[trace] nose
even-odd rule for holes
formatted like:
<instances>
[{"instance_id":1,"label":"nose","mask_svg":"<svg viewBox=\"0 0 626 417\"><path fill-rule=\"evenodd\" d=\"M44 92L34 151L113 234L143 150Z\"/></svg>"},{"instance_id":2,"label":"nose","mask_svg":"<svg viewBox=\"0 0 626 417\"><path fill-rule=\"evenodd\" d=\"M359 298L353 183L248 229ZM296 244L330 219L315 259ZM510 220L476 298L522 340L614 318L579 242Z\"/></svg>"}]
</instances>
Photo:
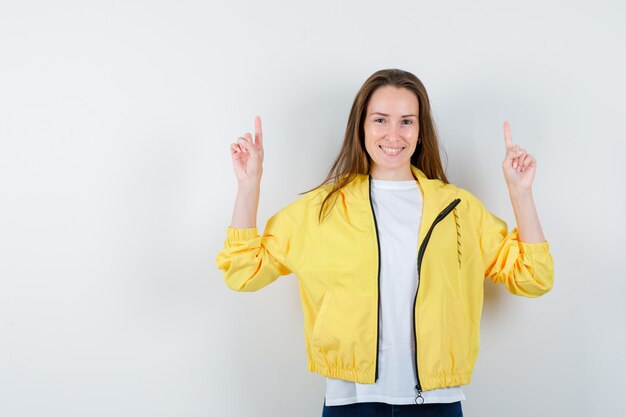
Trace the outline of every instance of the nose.
<instances>
[{"instance_id":1,"label":"nose","mask_svg":"<svg viewBox=\"0 0 626 417\"><path fill-rule=\"evenodd\" d=\"M400 130L400 126L396 125L398 124L390 124L387 131L386 136L389 141L395 141L399 140L401 135Z\"/></svg>"}]
</instances>

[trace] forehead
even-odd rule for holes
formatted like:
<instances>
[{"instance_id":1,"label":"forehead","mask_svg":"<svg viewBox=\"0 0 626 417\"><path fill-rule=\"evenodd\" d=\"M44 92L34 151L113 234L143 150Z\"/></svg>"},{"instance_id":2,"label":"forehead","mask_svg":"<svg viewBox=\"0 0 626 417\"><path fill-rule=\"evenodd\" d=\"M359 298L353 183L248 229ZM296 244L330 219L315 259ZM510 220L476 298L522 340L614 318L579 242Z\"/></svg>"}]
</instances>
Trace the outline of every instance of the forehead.
<instances>
[{"instance_id":1,"label":"forehead","mask_svg":"<svg viewBox=\"0 0 626 417\"><path fill-rule=\"evenodd\" d=\"M399 114L403 115L408 114L418 114L419 104L417 97L412 91L404 88L398 88L391 86L383 86L374 91L369 101L367 111L368 114L375 112L378 112L388 114Z\"/></svg>"}]
</instances>

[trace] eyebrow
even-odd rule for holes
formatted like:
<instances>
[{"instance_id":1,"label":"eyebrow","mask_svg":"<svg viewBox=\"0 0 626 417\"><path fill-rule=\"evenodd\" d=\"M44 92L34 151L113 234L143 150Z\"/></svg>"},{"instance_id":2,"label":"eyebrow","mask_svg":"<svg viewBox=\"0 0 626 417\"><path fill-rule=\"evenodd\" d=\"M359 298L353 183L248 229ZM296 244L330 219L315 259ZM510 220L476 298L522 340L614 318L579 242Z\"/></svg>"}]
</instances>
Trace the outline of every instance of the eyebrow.
<instances>
[{"instance_id":1,"label":"eyebrow","mask_svg":"<svg viewBox=\"0 0 626 417\"><path fill-rule=\"evenodd\" d=\"M370 113L370 115L374 115L376 114L388 117L390 115L388 114L377 112L372 112L374 113ZM416 117L417 119L417 116L413 114L406 114L408 115L403 115L400 117Z\"/></svg>"}]
</instances>

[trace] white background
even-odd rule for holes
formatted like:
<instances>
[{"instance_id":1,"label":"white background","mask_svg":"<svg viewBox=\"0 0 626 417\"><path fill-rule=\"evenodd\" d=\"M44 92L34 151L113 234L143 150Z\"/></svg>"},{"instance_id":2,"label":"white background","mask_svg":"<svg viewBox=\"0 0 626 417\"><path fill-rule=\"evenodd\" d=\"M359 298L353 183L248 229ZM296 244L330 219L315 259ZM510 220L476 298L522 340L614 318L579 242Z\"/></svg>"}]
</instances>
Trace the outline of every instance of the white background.
<instances>
[{"instance_id":1,"label":"white background","mask_svg":"<svg viewBox=\"0 0 626 417\"><path fill-rule=\"evenodd\" d=\"M526 300L486 281L480 355L463 404L465 416L623 416L622 389L626 371L624 215L625 85L626 6L621 1L377 1L255 2L159 1L46 2L0 0L0 417L60 416L320 416L325 378L307 371L296 276L283 277L258 293L242 294L228 290L215 264L231 215L236 189L228 145L253 126L254 115L262 114L266 151L258 224L261 231L268 217L322 180L339 148L352 99L363 81L377 69L394 67L412 71L427 85L446 158L450 181L473 192L512 228L514 219L500 165L504 156L502 122L510 120L513 139L539 160L533 194L555 261L555 286L548 295Z\"/></svg>"}]
</instances>

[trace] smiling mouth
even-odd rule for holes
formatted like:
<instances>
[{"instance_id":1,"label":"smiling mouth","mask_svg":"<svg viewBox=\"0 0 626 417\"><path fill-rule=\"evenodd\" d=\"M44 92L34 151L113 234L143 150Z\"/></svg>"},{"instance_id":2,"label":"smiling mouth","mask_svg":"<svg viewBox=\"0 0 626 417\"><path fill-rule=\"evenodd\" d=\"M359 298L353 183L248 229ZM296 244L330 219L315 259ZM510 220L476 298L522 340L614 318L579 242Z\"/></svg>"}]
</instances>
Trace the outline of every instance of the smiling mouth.
<instances>
[{"instance_id":1,"label":"smiling mouth","mask_svg":"<svg viewBox=\"0 0 626 417\"><path fill-rule=\"evenodd\" d=\"M400 153L406 147L398 147L400 148L394 147L387 147L380 145L379 144L379 148L382 149L385 154L392 156L394 156Z\"/></svg>"}]
</instances>

